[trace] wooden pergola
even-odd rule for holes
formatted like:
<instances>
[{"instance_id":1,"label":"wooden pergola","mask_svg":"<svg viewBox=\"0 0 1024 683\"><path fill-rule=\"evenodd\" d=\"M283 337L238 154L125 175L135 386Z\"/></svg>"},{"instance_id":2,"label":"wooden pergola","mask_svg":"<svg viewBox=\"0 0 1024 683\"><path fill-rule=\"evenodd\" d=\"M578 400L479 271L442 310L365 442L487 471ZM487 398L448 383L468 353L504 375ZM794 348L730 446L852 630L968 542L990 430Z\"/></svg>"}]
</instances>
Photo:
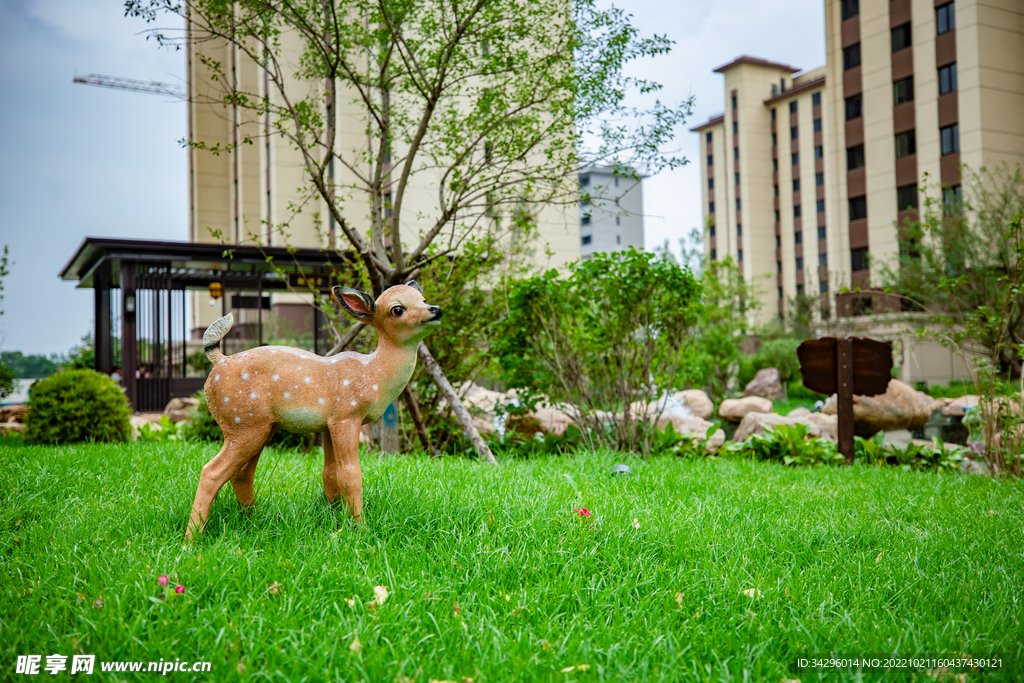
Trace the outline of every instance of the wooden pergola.
<instances>
[{"instance_id":1,"label":"wooden pergola","mask_svg":"<svg viewBox=\"0 0 1024 683\"><path fill-rule=\"evenodd\" d=\"M271 309L269 292L292 290L309 293L310 286L325 294L351 264L322 250L101 238L86 238L59 275L63 280L77 281L77 287L94 289L94 317L95 369L108 375L119 365L127 396L137 411L162 410L171 398L189 396L204 386L206 376L188 376L188 343L192 335L186 315L186 290L202 290L219 294L222 316L235 311L236 326L224 341L226 353L264 344L263 311ZM327 345L330 336L318 309L311 306L314 353ZM240 325L241 312L256 309L255 323Z\"/></svg>"}]
</instances>

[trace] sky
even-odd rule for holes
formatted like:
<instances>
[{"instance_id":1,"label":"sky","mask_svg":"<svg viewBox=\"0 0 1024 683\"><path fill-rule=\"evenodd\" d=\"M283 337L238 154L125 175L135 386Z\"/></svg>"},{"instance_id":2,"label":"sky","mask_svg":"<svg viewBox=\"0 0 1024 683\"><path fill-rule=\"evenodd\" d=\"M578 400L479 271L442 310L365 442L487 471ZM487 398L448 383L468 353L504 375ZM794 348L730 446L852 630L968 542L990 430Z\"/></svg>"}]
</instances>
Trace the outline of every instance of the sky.
<instances>
[{"instance_id":1,"label":"sky","mask_svg":"<svg viewBox=\"0 0 1024 683\"><path fill-rule=\"evenodd\" d=\"M0 349L45 354L68 352L93 326L93 294L57 277L85 237L132 237L142 239L186 240L188 227L187 153L179 143L188 130L185 104L168 97L75 84L72 77L93 73L184 84L185 53L162 50L145 38L145 23L125 17L120 0L0 0L0 244L10 245L10 275L4 279L4 299L0 306ZM783 4L752 0L617 0L643 34L665 34L676 43L670 54L632 64L630 74L662 82L661 100L670 103L696 96L692 117L678 134L672 151L695 162L644 181L645 244L650 249L668 240L677 252L679 239L701 223L700 138L688 129L725 110L722 76L712 70L744 53L812 70L824 63L823 0L789 0Z\"/></svg>"}]
</instances>

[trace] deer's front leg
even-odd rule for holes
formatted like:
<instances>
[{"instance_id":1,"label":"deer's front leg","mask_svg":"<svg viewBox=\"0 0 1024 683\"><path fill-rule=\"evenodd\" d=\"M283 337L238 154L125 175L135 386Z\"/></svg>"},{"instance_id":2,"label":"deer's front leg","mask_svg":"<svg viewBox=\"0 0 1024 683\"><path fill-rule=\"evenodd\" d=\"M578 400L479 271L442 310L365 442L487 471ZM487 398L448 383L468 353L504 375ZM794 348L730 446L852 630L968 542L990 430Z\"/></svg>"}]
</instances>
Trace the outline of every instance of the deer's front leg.
<instances>
[{"instance_id":1,"label":"deer's front leg","mask_svg":"<svg viewBox=\"0 0 1024 683\"><path fill-rule=\"evenodd\" d=\"M346 504L350 513L357 521L361 521L362 503L362 477L359 459L359 432L362 422L360 418L328 423L333 461L334 487L327 486L329 480L326 441L325 442L325 471L324 476L325 492L330 500L329 489L334 495L334 501L339 493Z\"/></svg>"}]
</instances>

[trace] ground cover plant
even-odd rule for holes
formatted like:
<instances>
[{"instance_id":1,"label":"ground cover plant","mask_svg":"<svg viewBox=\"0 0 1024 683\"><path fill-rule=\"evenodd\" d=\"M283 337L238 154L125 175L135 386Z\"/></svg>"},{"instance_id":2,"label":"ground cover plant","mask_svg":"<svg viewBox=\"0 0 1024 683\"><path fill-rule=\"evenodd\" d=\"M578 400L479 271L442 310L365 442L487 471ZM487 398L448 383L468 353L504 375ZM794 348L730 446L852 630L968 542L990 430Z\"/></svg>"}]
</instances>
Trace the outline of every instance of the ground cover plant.
<instances>
[{"instance_id":1,"label":"ground cover plant","mask_svg":"<svg viewBox=\"0 0 1024 683\"><path fill-rule=\"evenodd\" d=\"M608 453L518 460L490 469L466 458L363 458L365 524L358 527L323 503L318 458L268 449L257 479L257 514L239 513L229 488L217 498L205 537L188 551L179 545L199 470L217 446L192 442L150 442L50 447L0 441L0 657L8 677L19 654L95 654L99 661L211 661L210 674L173 673L174 680L636 681L850 680L852 676L795 669L797 657L827 652L1000 653L1007 668L983 680L1019 680L1023 670L1024 483L878 467L791 467L742 459L691 460L667 457L646 461ZM923 676L865 671L862 680L934 680ZM616 478L608 470L619 461L628 463L634 474Z\"/></svg>"}]
</instances>

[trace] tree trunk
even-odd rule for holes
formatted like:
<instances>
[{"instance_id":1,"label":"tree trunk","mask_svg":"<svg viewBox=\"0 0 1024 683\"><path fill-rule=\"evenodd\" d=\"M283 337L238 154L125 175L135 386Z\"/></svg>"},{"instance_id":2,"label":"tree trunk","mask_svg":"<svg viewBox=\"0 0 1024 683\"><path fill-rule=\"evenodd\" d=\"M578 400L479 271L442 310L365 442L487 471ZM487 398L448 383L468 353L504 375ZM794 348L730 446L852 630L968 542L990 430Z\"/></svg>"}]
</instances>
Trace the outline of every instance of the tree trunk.
<instances>
[{"instance_id":1,"label":"tree trunk","mask_svg":"<svg viewBox=\"0 0 1024 683\"><path fill-rule=\"evenodd\" d=\"M403 392L403 396L418 435L420 441L425 450L431 455L437 455L431 445L429 435L422 417L417 400L408 385Z\"/></svg>"},{"instance_id":2,"label":"tree trunk","mask_svg":"<svg viewBox=\"0 0 1024 683\"><path fill-rule=\"evenodd\" d=\"M469 413L447 379L443 371L432 356L426 346L421 342L418 348L418 354L424 365L426 371L437 384L463 429L465 434L477 452L480 459L490 464L497 465L498 463L473 424Z\"/></svg>"}]
</instances>

